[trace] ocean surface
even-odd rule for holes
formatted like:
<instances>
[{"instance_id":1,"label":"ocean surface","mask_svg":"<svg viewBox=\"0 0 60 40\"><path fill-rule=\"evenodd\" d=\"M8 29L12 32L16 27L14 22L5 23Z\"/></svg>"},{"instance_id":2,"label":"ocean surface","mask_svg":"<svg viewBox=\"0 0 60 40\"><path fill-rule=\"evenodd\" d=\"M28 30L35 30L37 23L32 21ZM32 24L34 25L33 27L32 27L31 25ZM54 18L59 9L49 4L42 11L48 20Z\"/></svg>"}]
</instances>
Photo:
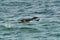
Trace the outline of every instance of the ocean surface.
<instances>
[{"instance_id":1,"label":"ocean surface","mask_svg":"<svg viewBox=\"0 0 60 40\"><path fill-rule=\"evenodd\" d=\"M0 40L60 40L60 0L0 0ZM33 21L25 23L18 23L19 20L26 18L31 18L36 16L37 18L38 16L40 20L38 21Z\"/></svg>"}]
</instances>

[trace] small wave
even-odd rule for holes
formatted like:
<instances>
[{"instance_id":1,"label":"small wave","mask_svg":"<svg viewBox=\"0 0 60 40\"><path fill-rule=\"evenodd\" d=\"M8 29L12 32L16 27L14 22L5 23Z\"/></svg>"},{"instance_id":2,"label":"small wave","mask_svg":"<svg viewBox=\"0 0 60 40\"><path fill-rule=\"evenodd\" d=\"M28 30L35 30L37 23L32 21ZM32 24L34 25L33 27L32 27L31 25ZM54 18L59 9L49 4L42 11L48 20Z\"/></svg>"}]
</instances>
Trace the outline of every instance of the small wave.
<instances>
[{"instance_id":1,"label":"small wave","mask_svg":"<svg viewBox=\"0 0 60 40\"><path fill-rule=\"evenodd\" d=\"M5 28L5 26L4 25L0 25L0 30L6 29Z\"/></svg>"},{"instance_id":2,"label":"small wave","mask_svg":"<svg viewBox=\"0 0 60 40\"><path fill-rule=\"evenodd\" d=\"M53 34L49 34L49 36L58 37L60 37L60 33L55 33Z\"/></svg>"},{"instance_id":3,"label":"small wave","mask_svg":"<svg viewBox=\"0 0 60 40\"><path fill-rule=\"evenodd\" d=\"M44 10L40 12L41 11L36 11L31 14L44 14L44 15L48 14L55 15L53 13L55 12L53 11L49 9L50 10L45 9Z\"/></svg>"},{"instance_id":4,"label":"small wave","mask_svg":"<svg viewBox=\"0 0 60 40\"><path fill-rule=\"evenodd\" d=\"M4 19L2 18L0 18L0 21L4 21Z\"/></svg>"},{"instance_id":5,"label":"small wave","mask_svg":"<svg viewBox=\"0 0 60 40\"><path fill-rule=\"evenodd\" d=\"M38 33L42 31L39 31L39 30L35 28L23 27L21 28L20 28L22 32L33 33Z\"/></svg>"},{"instance_id":6,"label":"small wave","mask_svg":"<svg viewBox=\"0 0 60 40\"><path fill-rule=\"evenodd\" d=\"M0 12L8 13L9 11L5 8L0 8Z\"/></svg>"},{"instance_id":7,"label":"small wave","mask_svg":"<svg viewBox=\"0 0 60 40\"><path fill-rule=\"evenodd\" d=\"M30 6L33 5L25 2L8 2L10 3L6 2L8 3L3 3L0 5L5 6L24 6L22 5L26 6Z\"/></svg>"}]
</instances>

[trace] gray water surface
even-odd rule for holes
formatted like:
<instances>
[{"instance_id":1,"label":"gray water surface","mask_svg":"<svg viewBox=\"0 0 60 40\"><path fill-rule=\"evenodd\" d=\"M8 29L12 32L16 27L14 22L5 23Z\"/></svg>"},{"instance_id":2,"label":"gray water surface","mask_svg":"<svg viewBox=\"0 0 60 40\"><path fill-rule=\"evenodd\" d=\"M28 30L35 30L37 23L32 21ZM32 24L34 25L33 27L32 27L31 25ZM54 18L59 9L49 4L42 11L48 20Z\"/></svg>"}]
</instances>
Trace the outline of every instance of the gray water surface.
<instances>
[{"instance_id":1,"label":"gray water surface","mask_svg":"<svg viewBox=\"0 0 60 40\"><path fill-rule=\"evenodd\" d=\"M58 0L0 0L0 40L60 40L60 1ZM20 20L24 18L31 18L36 16L39 17L40 20L39 21L35 21L24 23L18 23L18 20Z\"/></svg>"}]
</instances>

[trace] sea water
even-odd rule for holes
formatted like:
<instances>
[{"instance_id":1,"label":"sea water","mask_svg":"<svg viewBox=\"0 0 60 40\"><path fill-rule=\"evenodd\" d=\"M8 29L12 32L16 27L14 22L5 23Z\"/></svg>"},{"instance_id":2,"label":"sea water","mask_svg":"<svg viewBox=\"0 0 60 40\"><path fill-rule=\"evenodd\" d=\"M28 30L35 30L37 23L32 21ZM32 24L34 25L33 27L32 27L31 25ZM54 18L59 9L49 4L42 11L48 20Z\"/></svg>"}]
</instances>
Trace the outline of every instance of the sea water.
<instances>
[{"instance_id":1,"label":"sea water","mask_svg":"<svg viewBox=\"0 0 60 40\"><path fill-rule=\"evenodd\" d=\"M60 0L0 0L0 40L60 40ZM19 20L26 18L31 18L36 16L37 18L38 16L40 20L39 21L35 21L24 23L18 23L18 19Z\"/></svg>"}]
</instances>

